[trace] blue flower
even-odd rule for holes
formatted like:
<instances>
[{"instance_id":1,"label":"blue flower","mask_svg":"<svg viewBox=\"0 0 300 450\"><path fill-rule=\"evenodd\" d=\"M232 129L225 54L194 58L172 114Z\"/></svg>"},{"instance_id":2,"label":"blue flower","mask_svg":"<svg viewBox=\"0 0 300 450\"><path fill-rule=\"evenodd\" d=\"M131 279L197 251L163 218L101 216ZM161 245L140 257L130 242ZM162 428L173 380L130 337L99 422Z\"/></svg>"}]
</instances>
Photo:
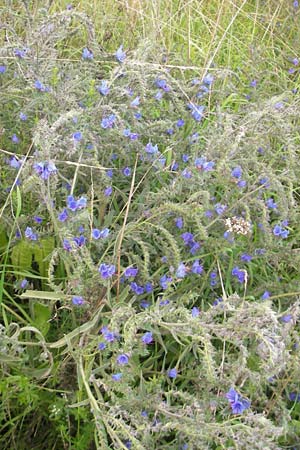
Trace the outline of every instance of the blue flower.
<instances>
[{"instance_id":1,"label":"blue flower","mask_svg":"<svg viewBox=\"0 0 300 450\"><path fill-rule=\"evenodd\" d=\"M184 126L185 123L183 119L179 119L176 124L177 127L179 128L183 126Z\"/></svg>"},{"instance_id":2,"label":"blue flower","mask_svg":"<svg viewBox=\"0 0 300 450\"><path fill-rule=\"evenodd\" d=\"M84 48L82 54L82 58L86 60L90 60L93 59L93 55L92 50L91 52L88 48Z\"/></svg>"},{"instance_id":3,"label":"blue flower","mask_svg":"<svg viewBox=\"0 0 300 450\"><path fill-rule=\"evenodd\" d=\"M176 271L176 276L177 278L181 278L181 279L185 277L186 275L187 269L184 263L181 262L178 267Z\"/></svg>"},{"instance_id":4,"label":"blue flower","mask_svg":"<svg viewBox=\"0 0 300 450\"><path fill-rule=\"evenodd\" d=\"M16 134L13 134L11 139L13 143L14 143L18 144L20 141L20 140L17 136Z\"/></svg>"},{"instance_id":5,"label":"blue flower","mask_svg":"<svg viewBox=\"0 0 300 450\"><path fill-rule=\"evenodd\" d=\"M82 197L77 200L76 201L73 195L69 195L67 198L67 201L66 201L68 209L69 209L75 212L77 210L85 208L87 205L87 199L84 197Z\"/></svg>"},{"instance_id":6,"label":"blue flower","mask_svg":"<svg viewBox=\"0 0 300 450\"><path fill-rule=\"evenodd\" d=\"M132 278L130 277L134 278L138 273L139 272L138 268L131 267L127 267L129 268L126 268L124 272L124 276L127 278Z\"/></svg>"},{"instance_id":7,"label":"blue flower","mask_svg":"<svg viewBox=\"0 0 300 450\"><path fill-rule=\"evenodd\" d=\"M284 323L289 323L293 318L292 314L288 314L283 316L279 319Z\"/></svg>"},{"instance_id":8,"label":"blue flower","mask_svg":"<svg viewBox=\"0 0 300 450\"><path fill-rule=\"evenodd\" d=\"M92 229L92 238L97 239L95 240L102 239L108 237L110 230L107 228L106 228L102 230L96 229Z\"/></svg>"},{"instance_id":9,"label":"blue flower","mask_svg":"<svg viewBox=\"0 0 300 450\"><path fill-rule=\"evenodd\" d=\"M107 342L114 342L114 341L116 338L117 337L115 333L111 331L106 327L103 327L101 330L103 337Z\"/></svg>"},{"instance_id":10,"label":"blue flower","mask_svg":"<svg viewBox=\"0 0 300 450\"><path fill-rule=\"evenodd\" d=\"M5 73L7 69L6 66L2 65L0 65L0 74L1 74Z\"/></svg>"},{"instance_id":11,"label":"blue flower","mask_svg":"<svg viewBox=\"0 0 300 450\"><path fill-rule=\"evenodd\" d=\"M147 282L144 287L145 291L145 292L150 293L153 291L153 286L151 282Z\"/></svg>"},{"instance_id":12,"label":"blue flower","mask_svg":"<svg viewBox=\"0 0 300 450\"><path fill-rule=\"evenodd\" d=\"M112 379L115 381L120 381L123 375L122 373L116 373L112 375Z\"/></svg>"},{"instance_id":13,"label":"blue flower","mask_svg":"<svg viewBox=\"0 0 300 450\"><path fill-rule=\"evenodd\" d=\"M168 371L167 373L169 378L175 379L177 376L177 369L175 368L173 368L169 370Z\"/></svg>"},{"instance_id":14,"label":"blue flower","mask_svg":"<svg viewBox=\"0 0 300 450\"><path fill-rule=\"evenodd\" d=\"M225 211L227 209L227 205L223 205L220 203L218 203L214 205L215 210L218 215L222 215Z\"/></svg>"},{"instance_id":15,"label":"blue flower","mask_svg":"<svg viewBox=\"0 0 300 450\"><path fill-rule=\"evenodd\" d=\"M284 239L288 237L289 233L289 230L284 229L281 225L278 224L274 226L273 230L273 234L278 237L280 237Z\"/></svg>"},{"instance_id":16,"label":"blue flower","mask_svg":"<svg viewBox=\"0 0 300 450\"><path fill-rule=\"evenodd\" d=\"M101 277L105 279L110 278L115 274L116 270L115 265L111 265L103 263L101 264L100 265L98 270L100 273Z\"/></svg>"},{"instance_id":17,"label":"blue flower","mask_svg":"<svg viewBox=\"0 0 300 450\"><path fill-rule=\"evenodd\" d=\"M34 86L38 91L43 92L49 91L49 88L45 87L45 85L38 80L36 80L34 84Z\"/></svg>"},{"instance_id":18,"label":"blue flower","mask_svg":"<svg viewBox=\"0 0 300 450\"><path fill-rule=\"evenodd\" d=\"M110 89L108 85L108 82L106 80L102 80L101 85L97 86L97 89L100 94L104 96L108 95L110 91Z\"/></svg>"},{"instance_id":19,"label":"blue flower","mask_svg":"<svg viewBox=\"0 0 300 450\"><path fill-rule=\"evenodd\" d=\"M196 169L201 170L202 170L205 172L212 171L214 167L215 163L212 161L207 161L207 158L205 157L199 157L195 159L195 165Z\"/></svg>"},{"instance_id":20,"label":"blue flower","mask_svg":"<svg viewBox=\"0 0 300 450\"><path fill-rule=\"evenodd\" d=\"M79 296L74 296L73 295L72 300L73 305L78 306L82 306L80 305L84 304L84 300L83 297Z\"/></svg>"},{"instance_id":21,"label":"blue flower","mask_svg":"<svg viewBox=\"0 0 300 450\"><path fill-rule=\"evenodd\" d=\"M131 107L135 107L139 106L140 102L140 97L138 96L132 101L131 101L130 105Z\"/></svg>"},{"instance_id":22,"label":"blue flower","mask_svg":"<svg viewBox=\"0 0 300 450\"><path fill-rule=\"evenodd\" d=\"M273 198L270 198L266 200L266 206L270 209L277 209L277 205L274 201Z\"/></svg>"},{"instance_id":23,"label":"blue flower","mask_svg":"<svg viewBox=\"0 0 300 450\"><path fill-rule=\"evenodd\" d=\"M81 132L79 131L75 132L73 135L73 139L78 142L82 140L83 137Z\"/></svg>"},{"instance_id":24,"label":"blue flower","mask_svg":"<svg viewBox=\"0 0 300 450\"><path fill-rule=\"evenodd\" d=\"M192 317L194 318L199 316L200 312L199 308L198 308L195 306L194 306L191 311Z\"/></svg>"},{"instance_id":25,"label":"blue flower","mask_svg":"<svg viewBox=\"0 0 300 450\"><path fill-rule=\"evenodd\" d=\"M144 333L144 334L141 339L144 344L149 344L153 342L153 336L152 332L148 332Z\"/></svg>"},{"instance_id":26,"label":"blue flower","mask_svg":"<svg viewBox=\"0 0 300 450\"><path fill-rule=\"evenodd\" d=\"M58 220L61 222L65 222L68 218L68 214L67 209L64 209L58 216Z\"/></svg>"},{"instance_id":27,"label":"blue flower","mask_svg":"<svg viewBox=\"0 0 300 450\"><path fill-rule=\"evenodd\" d=\"M123 45L120 45L120 46L116 52L115 55L116 59L121 63L123 63L124 62L126 58L126 54L123 50Z\"/></svg>"},{"instance_id":28,"label":"blue flower","mask_svg":"<svg viewBox=\"0 0 300 450\"><path fill-rule=\"evenodd\" d=\"M245 283L246 277L246 271L244 270L240 270L237 266L232 269L232 275L236 277L240 283Z\"/></svg>"},{"instance_id":29,"label":"blue flower","mask_svg":"<svg viewBox=\"0 0 300 450\"><path fill-rule=\"evenodd\" d=\"M175 219L175 224L177 228L182 229L183 227L183 218L181 217L179 217Z\"/></svg>"},{"instance_id":30,"label":"blue flower","mask_svg":"<svg viewBox=\"0 0 300 450\"><path fill-rule=\"evenodd\" d=\"M166 80L158 78L158 79L155 80L155 83L157 87L165 91L165 92L169 92L171 90L169 86L167 84Z\"/></svg>"},{"instance_id":31,"label":"blue flower","mask_svg":"<svg viewBox=\"0 0 300 450\"><path fill-rule=\"evenodd\" d=\"M15 56L16 56L22 59L26 57L27 53L29 50L29 48L26 48L26 47L22 49L15 49L14 52Z\"/></svg>"},{"instance_id":32,"label":"blue flower","mask_svg":"<svg viewBox=\"0 0 300 450\"><path fill-rule=\"evenodd\" d=\"M72 248L69 240L65 238L63 241L63 246L64 250L68 251L69 253L72 249Z\"/></svg>"},{"instance_id":33,"label":"blue flower","mask_svg":"<svg viewBox=\"0 0 300 450\"><path fill-rule=\"evenodd\" d=\"M116 116L113 114L111 114L111 115L103 117L102 122L101 120L101 125L103 129L113 128L114 124L115 124Z\"/></svg>"},{"instance_id":34,"label":"blue flower","mask_svg":"<svg viewBox=\"0 0 300 450\"><path fill-rule=\"evenodd\" d=\"M164 275L160 278L160 284L162 288L162 289L166 290L168 287L168 286L172 281L172 277L168 277L166 274Z\"/></svg>"},{"instance_id":35,"label":"blue flower","mask_svg":"<svg viewBox=\"0 0 300 450\"><path fill-rule=\"evenodd\" d=\"M154 147L150 141L146 146L145 149L146 153L151 154L151 155L154 154L158 153L158 148L157 144L154 145Z\"/></svg>"},{"instance_id":36,"label":"blue flower","mask_svg":"<svg viewBox=\"0 0 300 450\"><path fill-rule=\"evenodd\" d=\"M117 363L120 365L127 365L129 361L129 359L128 355L124 354L122 354L117 357Z\"/></svg>"},{"instance_id":37,"label":"blue flower","mask_svg":"<svg viewBox=\"0 0 300 450\"><path fill-rule=\"evenodd\" d=\"M268 291L266 291L262 294L261 299L261 300L265 300L269 298L270 296L270 292Z\"/></svg>"},{"instance_id":38,"label":"blue flower","mask_svg":"<svg viewBox=\"0 0 300 450\"><path fill-rule=\"evenodd\" d=\"M139 285L135 282L131 282L130 285L131 290L137 295L142 295L145 291L144 287Z\"/></svg>"},{"instance_id":39,"label":"blue flower","mask_svg":"<svg viewBox=\"0 0 300 450\"><path fill-rule=\"evenodd\" d=\"M22 112L20 112L19 117L22 121L26 121L27 119L27 115Z\"/></svg>"},{"instance_id":40,"label":"blue flower","mask_svg":"<svg viewBox=\"0 0 300 450\"><path fill-rule=\"evenodd\" d=\"M123 170L123 174L126 176L130 176L131 174L131 169L129 167L125 167Z\"/></svg>"},{"instance_id":41,"label":"blue flower","mask_svg":"<svg viewBox=\"0 0 300 450\"><path fill-rule=\"evenodd\" d=\"M192 266L192 273L197 274L202 274L204 269L203 270L203 266L204 265L200 264L199 260L195 260Z\"/></svg>"},{"instance_id":42,"label":"blue flower","mask_svg":"<svg viewBox=\"0 0 300 450\"><path fill-rule=\"evenodd\" d=\"M208 74L204 77L203 82L203 83L209 86L211 86L211 84L212 84L214 80L214 76L212 74Z\"/></svg>"},{"instance_id":43,"label":"blue flower","mask_svg":"<svg viewBox=\"0 0 300 450\"><path fill-rule=\"evenodd\" d=\"M57 169L54 163L49 161L50 162L46 162L34 163L33 167L38 175L44 180L47 180L51 175L56 173L57 171Z\"/></svg>"},{"instance_id":44,"label":"blue flower","mask_svg":"<svg viewBox=\"0 0 300 450\"><path fill-rule=\"evenodd\" d=\"M26 279L22 279L24 280L21 280L20 284L20 288L23 289L25 289L26 288L28 284L28 280Z\"/></svg>"},{"instance_id":45,"label":"blue flower","mask_svg":"<svg viewBox=\"0 0 300 450\"><path fill-rule=\"evenodd\" d=\"M100 350L104 350L106 347L106 343L104 342L100 342L98 345L98 349Z\"/></svg>"},{"instance_id":46,"label":"blue flower","mask_svg":"<svg viewBox=\"0 0 300 450\"><path fill-rule=\"evenodd\" d=\"M85 245L86 241L86 238L82 235L78 236L80 237L75 237L73 238L73 242L75 243L77 247L81 247Z\"/></svg>"},{"instance_id":47,"label":"blue flower","mask_svg":"<svg viewBox=\"0 0 300 450\"><path fill-rule=\"evenodd\" d=\"M9 166L15 169L19 169L21 167L23 160L19 160L14 156L12 156L8 162Z\"/></svg>"},{"instance_id":48,"label":"blue flower","mask_svg":"<svg viewBox=\"0 0 300 450\"><path fill-rule=\"evenodd\" d=\"M37 236L37 234L33 232L32 228L31 227L27 227L25 231L25 237L30 240L34 241L38 239Z\"/></svg>"},{"instance_id":49,"label":"blue flower","mask_svg":"<svg viewBox=\"0 0 300 450\"><path fill-rule=\"evenodd\" d=\"M232 388L230 388L230 389L225 396L230 401L230 405L232 409L233 414L240 414L245 410L249 408L251 403L247 400L243 398Z\"/></svg>"},{"instance_id":50,"label":"blue flower","mask_svg":"<svg viewBox=\"0 0 300 450\"><path fill-rule=\"evenodd\" d=\"M238 179L241 178L242 174L242 170L241 167L238 166L236 167L232 170L231 174L233 177Z\"/></svg>"},{"instance_id":51,"label":"blue flower","mask_svg":"<svg viewBox=\"0 0 300 450\"><path fill-rule=\"evenodd\" d=\"M114 189L110 186L109 186L104 190L104 194L107 198L108 197L112 194L113 190Z\"/></svg>"},{"instance_id":52,"label":"blue flower","mask_svg":"<svg viewBox=\"0 0 300 450\"><path fill-rule=\"evenodd\" d=\"M289 395L289 400L294 402L297 401L295 402L300 402L300 394L296 392L291 392Z\"/></svg>"},{"instance_id":53,"label":"blue flower","mask_svg":"<svg viewBox=\"0 0 300 450\"><path fill-rule=\"evenodd\" d=\"M245 262L249 262L251 261L253 257L250 255L246 253L243 253L240 258L241 260L241 261Z\"/></svg>"}]
</instances>

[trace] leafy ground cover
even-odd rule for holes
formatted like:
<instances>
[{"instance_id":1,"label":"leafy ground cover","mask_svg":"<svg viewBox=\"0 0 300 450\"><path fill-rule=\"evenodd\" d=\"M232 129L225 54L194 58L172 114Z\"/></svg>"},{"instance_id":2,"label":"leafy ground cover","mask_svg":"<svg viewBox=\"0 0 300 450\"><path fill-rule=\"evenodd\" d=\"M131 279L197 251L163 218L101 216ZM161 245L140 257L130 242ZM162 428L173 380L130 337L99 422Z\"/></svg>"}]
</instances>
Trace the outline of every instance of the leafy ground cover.
<instances>
[{"instance_id":1,"label":"leafy ground cover","mask_svg":"<svg viewBox=\"0 0 300 450\"><path fill-rule=\"evenodd\" d=\"M0 442L3 449L244 449L298 449L300 444L299 325L299 113L299 2L181 2L141 2L143 1L81 4L8 2L2 9L0 64L1 107L0 174L0 231L1 375Z\"/></svg>"}]
</instances>

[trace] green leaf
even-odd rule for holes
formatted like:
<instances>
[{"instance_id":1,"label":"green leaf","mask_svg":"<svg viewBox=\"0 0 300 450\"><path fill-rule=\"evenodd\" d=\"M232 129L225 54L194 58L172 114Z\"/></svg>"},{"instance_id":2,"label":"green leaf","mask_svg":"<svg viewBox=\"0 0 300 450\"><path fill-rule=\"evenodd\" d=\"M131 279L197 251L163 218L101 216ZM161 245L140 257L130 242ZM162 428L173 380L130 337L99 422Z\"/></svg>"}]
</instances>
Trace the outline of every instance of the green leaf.
<instances>
[{"instance_id":1,"label":"green leaf","mask_svg":"<svg viewBox=\"0 0 300 450\"><path fill-rule=\"evenodd\" d=\"M49 307L48 306L38 302L33 303L33 324L45 337L48 332L50 327L50 325L48 321L49 320L51 316L51 312Z\"/></svg>"}]
</instances>

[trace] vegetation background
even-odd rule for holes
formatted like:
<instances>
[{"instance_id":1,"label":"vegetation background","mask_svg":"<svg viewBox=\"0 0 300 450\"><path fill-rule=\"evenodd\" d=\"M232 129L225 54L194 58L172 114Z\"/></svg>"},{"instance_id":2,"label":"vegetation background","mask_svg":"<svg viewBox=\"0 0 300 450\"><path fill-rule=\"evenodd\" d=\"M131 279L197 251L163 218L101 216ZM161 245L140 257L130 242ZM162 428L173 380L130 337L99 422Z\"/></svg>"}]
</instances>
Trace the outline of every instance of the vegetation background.
<instances>
[{"instance_id":1,"label":"vegetation background","mask_svg":"<svg viewBox=\"0 0 300 450\"><path fill-rule=\"evenodd\" d=\"M5 449L177 449L300 449L299 272L299 102L300 8L297 0L157 0L37 1L1 0L0 5L0 308L0 448ZM125 50L124 61L114 55L121 44ZM237 216L244 232L231 227ZM235 399L228 395L233 388Z\"/></svg>"}]
</instances>

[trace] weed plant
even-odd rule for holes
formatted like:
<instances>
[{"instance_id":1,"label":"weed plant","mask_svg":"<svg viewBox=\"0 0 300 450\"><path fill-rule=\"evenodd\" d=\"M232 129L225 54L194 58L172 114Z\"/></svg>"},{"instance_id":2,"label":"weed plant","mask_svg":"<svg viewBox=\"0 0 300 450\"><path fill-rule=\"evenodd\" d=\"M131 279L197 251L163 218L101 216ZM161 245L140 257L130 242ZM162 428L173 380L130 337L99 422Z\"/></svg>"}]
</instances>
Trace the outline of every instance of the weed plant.
<instances>
[{"instance_id":1,"label":"weed plant","mask_svg":"<svg viewBox=\"0 0 300 450\"><path fill-rule=\"evenodd\" d=\"M74 7L59 11L36 8L35 15L18 4L19 11L3 8L4 34L0 54L1 117L0 228L1 268L0 291L1 313L0 338L1 449L80 449L195 450L300 448L299 322L299 170L298 157L300 114L298 59L294 53L280 55L283 84L263 88L277 76L276 71L258 80L207 59L208 67L199 74L193 67L169 63L167 34L164 53L148 39L139 40L133 50L120 40L114 48L96 33L90 17ZM288 13L293 21L298 6L289 5Z\"/></svg>"}]
</instances>

